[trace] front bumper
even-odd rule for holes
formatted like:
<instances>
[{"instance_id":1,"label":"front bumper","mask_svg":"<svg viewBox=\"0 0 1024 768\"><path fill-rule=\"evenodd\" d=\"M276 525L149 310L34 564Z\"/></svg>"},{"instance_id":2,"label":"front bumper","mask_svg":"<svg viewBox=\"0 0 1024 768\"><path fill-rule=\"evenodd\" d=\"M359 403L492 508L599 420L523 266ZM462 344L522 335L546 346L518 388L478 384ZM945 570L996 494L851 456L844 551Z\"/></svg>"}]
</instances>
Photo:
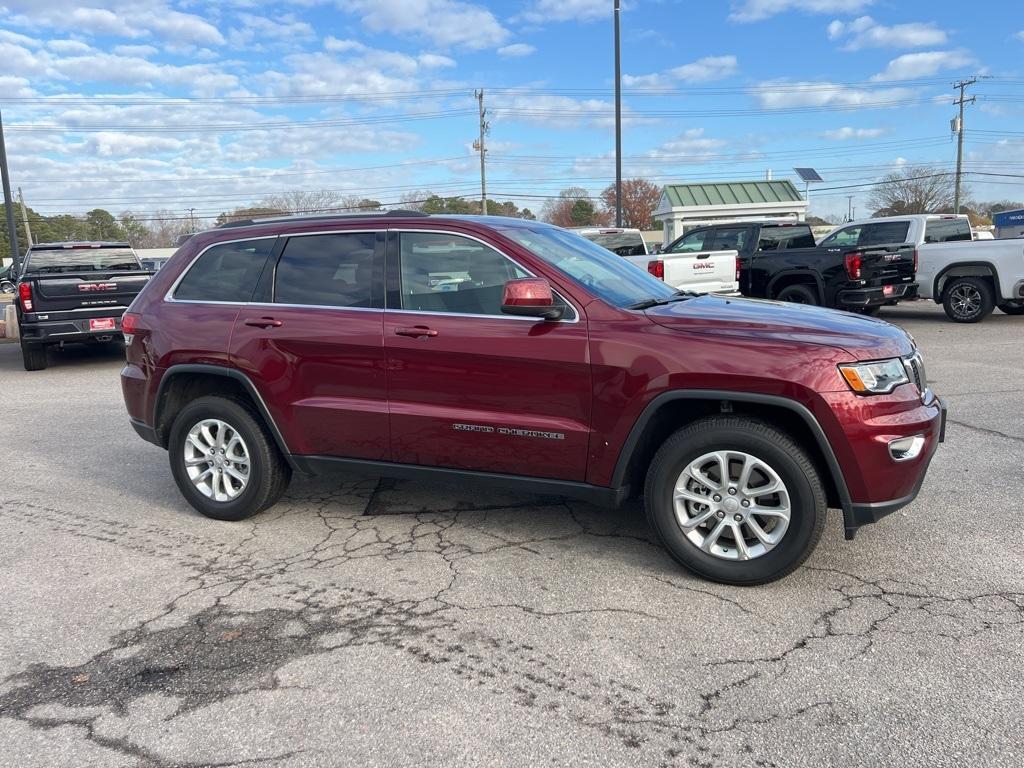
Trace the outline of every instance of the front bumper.
<instances>
[{"instance_id":1,"label":"front bumper","mask_svg":"<svg viewBox=\"0 0 1024 768\"><path fill-rule=\"evenodd\" d=\"M913 463L917 473L910 493L894 499L872 502L853 502L848 510L844 510L845 536L847 540L853 539L858 527L877 522L882 518L908 505L915 500L921 489L929 467L939 444L944 442L947 418L947 406L941 398L935 397L931 403L938 409L937 422L932 425L933 429L927 435L925 452Z\"/></svg>"},{"instance_id":2,"label":"front bumper","mask_svg":"<svg viewBox=\"0 0 1024 768\"><path fill-rule=\"evenodd\" d=\"M884 305L894 301L914 299L918 294L918 283L902 283L888 286L867 287L840 291L837 296L837 303L841 306L858 308ZM885 288L892 288L891 293L885 294Z\"/></svg>"}]
</instances>

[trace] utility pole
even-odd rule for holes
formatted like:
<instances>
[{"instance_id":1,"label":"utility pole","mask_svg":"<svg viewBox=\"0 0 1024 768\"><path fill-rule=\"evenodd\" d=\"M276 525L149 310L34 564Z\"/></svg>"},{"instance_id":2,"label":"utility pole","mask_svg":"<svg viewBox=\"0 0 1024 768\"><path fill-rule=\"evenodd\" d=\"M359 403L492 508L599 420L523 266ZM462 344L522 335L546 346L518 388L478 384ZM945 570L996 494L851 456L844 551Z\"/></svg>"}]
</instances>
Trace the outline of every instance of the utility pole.
<instances>
[{"instance_id":1,"label":"utility pole","mask_svg":"<svg viewBox=\"0 0 1024 768\"><path fill-rule=\"evenodd\" d=\"M959 89L959 98L952 103L959 106L959 117L953 122L958 137L957 146L957 154L955 184L954 213L959 215L960 211L963 146L964 124L964 106L968 103L973 103L976 99L975 95L965 100L965 89L976 82L976 77L953 84L955 89Z\"/></svg>"},{"instance_id":2,"label":"utility pole","mask_svg":"<svg viewBox=\"0 0 1024 768\"><path fill-rule=\"evenodd\" d=\"M27 208L25 204L22 190L19 186L18 193L26 236L27 244L27 248L31 248L33 244L33 240L27 213Z\"/></svg>"},{"instance_id":3,"label":"utility pole","mask_svg":"<svg viewBox=\"0 0 1024 768\"><path fill-rule=\"evenodd\" d=\"M847 220L848 222L853 220L852 213L853 212L852 203L853 195L847 195L848 201L848 213Z\"/></svg>"},{"instance_id":4,"label":"utility pole","mask_svg":"<svg viewBox=\"0 0 1024 768\"><path fill-rule=\"evenodd\" d=\"M2 113L0 113L0 177L2 177L2 185L11 257L16 263L19 259L20 253L18 246L8 167L2 120Z\"/></svg>"},{"instance_id":5,"label":"utility pole","mask_svg":"<svg viewBox=\"0 0 1024 768\"><path fill-rule=\"evenodd\" d=\"M482 88L474 92L479 105L479 138L473 145L480 155L481 199L481 209L483 216L488 214L487 203L485 161L486 148L485 147L485 136L489 130L489 124L486 120L486 110L484 106L484 90Z\"/></svg>"},{"instance_id":6,"label":"utility pole","mask_svg":"<svg viewBox=\"0 0 1024 768\"><path fill-rule=\"evenodd\" d=\"M615 110L615 135L616 172L615 193L616 227L622 227L622 151L621 132L621 68L620 45L620 0L614 0L614 26Z\"/></svg>"},{"instance_id":7,"label":"utility pole","mask_svg":"<svg viewBox=\"0 0 1024 768\"><path fill-rule=\"evenodd\" d=\"M192 234L195 234L196 230L195 224L194 213L195 208L193 207L188 209L190 216L190 229Z\"/></svg>"}]
</instances>

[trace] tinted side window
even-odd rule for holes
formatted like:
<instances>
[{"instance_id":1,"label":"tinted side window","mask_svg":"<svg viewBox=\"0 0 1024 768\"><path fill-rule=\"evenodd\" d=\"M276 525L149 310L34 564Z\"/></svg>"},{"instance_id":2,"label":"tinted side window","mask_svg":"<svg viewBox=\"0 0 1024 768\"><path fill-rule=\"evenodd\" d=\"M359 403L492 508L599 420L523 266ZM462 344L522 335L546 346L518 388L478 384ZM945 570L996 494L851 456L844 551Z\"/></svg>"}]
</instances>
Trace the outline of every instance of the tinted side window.
<instances>
[{"instance_id":1,"label":"tinted side window","mask_svg":"<svg viewBox=\"0 0 1024 768\"><path fill-rule=\"evenodd\" d=\"M839 230L823 240L821 246L831 246L840 247L857 245L862 227L858 226L849 227Z\"/></svg>"},{"instance_id":2,"label":"tinted side window","mask_svg":"<svg viewBox=\"0 0 1024 768\"><path fill-rule=\"evenodd\" d=\"M341 307L369 308L381 306L373 301L373 279L375 255L375 233L346 233L292 237L288 240L277 266L274 299L276 303Z\"/></svg>"},{"instance_id":3,"label":"tinted side window","mask_svg":"<svg viewBox=\"0 0 1024 768\"><path fill-rule=\"evenodd\" d=\"M940 219L926 221L924 242L930 243L972 240L972 236L969 221L965 219Z\"/></svg>"},{"instance_id":4,"label":"tinted side window","mask_svg":"<svg viewBox=\"0 0 1024 768\"><path fill-rule=\"evenodd\" d=\"M696 230L687 234L673 244L669 249L669 253L679 253L696 252L704 250L704 244L707 230Z\"/></svg>"},{"instance_id":5,"label":"tinted side window","mask_svg":"<svg viewBox=\"0 0 1024 768\"><path fill-rule=\"evenodd\" d=\"M401 233L399 237L401 290L401 307L407 310L490 315L502 315L501 308L504 285L508 280L528 277L527 273L501 254L480 242L456 235L444 233Z\"/></svg>"},{"instance_id":6,"label":"tinted side window","mask_svg":"<svg viewBox=\"0 0 1024 768\"><path fill-rule=\"evenodd\" d=\"M762 226L759 234L758 245L758 251L768 251L792 248L815 248L815 241L809 227L789 225L790 226Z\"/></svg>"},{"instance_id":7,"label":"tinted side window","mask_svg":"<svg viewBox=\"0 0 1024 768\"><path fill-rule=\"evenodd\" d=\"M857 245L863 246L904 243L907 241L910 222L878 222L864 225Z\"/></svg>"},{"instance_id":8,"label":"tinted side window","mask_svg":"<svg viewBox=\"0 0 1024 768\"><path fill-rule=\"evenodd\" d=\"M708 250L733 250L742 251L746 244L748 233L747 228L724 228L715 231Z\"/></svg>"},{"instance_id":9,"label":"tinted side window","mask_svg":"<svg viewBox=\"0 0 1024 768\"><path fill-rule=\"evenodd\" d=\"M212 246L192 265L175 290L174 298L180 300L241 303L250 301L266 261L276 242L275 237L257 240L237 242Z\"/></svg>"}]
</instances>

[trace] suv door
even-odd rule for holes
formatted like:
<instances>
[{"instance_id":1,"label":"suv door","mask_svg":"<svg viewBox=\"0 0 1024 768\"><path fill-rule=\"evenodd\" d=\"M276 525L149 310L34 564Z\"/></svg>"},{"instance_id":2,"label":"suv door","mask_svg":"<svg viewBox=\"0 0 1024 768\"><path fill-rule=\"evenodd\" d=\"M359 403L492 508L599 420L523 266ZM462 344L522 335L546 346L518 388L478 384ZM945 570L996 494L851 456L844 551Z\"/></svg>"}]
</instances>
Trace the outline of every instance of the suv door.
<instances>
[{"instance_id":1,"label":"suv door","mask_svg":"<svg viewBox=\"0 0 1024 768\"><path fill-rule=\"evenodd\" d=\"M698 252L704 250L705 238L707 234L707 230L703 229L700 229L689 232L669 245L665 252L670 253L685 253Z\"/></svg>"},{"instance_id":2,"label":"suv door","mask_svg":"<svg viewBox=\"0 0 1024 768\"><path fill-rule=\"evenodd\" d=\"M392 460L402 463L581 481L585 478L590 423L591 385L586 322L569 303L562 320L552 322L503 314L500 309L505 281L531 275L529 271L492 245L472 236L442 230L390 232L388 247L388 299L384 319L384 343L387 356Z\"/></svg>"},{"instance_id":3,"label":"suv door","mask_svg":"<svg viewBox=\"0 0 1024 768\"><path fill-rule=\"evenodd\" d=\"M379 460L389 457L386 388L382 328L384 231L352 231L324 233L313 232L284 237L264 273L254 302L241 307L231 340L231 364L249 376L260 393L292 453Z\"/></svg>"}]
</instances>

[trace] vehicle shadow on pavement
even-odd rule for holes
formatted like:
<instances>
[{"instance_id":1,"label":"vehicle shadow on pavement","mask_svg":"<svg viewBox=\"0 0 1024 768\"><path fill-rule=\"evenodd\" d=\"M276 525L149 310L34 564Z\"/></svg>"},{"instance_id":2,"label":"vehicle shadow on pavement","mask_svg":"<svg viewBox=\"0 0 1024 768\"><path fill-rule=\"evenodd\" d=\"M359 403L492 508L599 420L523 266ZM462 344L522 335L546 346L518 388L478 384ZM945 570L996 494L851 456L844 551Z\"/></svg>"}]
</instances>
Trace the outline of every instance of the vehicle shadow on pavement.
<instances>
[{"instance_id":1,"label":"vehicle shadow on pavement","mask_svg":"<svg viewBox=\"0 0 1024 768\"><path fill-rule=\"evenodd\" d=\"M118 341L108 343L80 344L69 345L63 348L51 348L47 350L47 369L73 367L83 372L95 370L95 366L108 366L112 363L123 363L125 359L124 345ZM30 376L38 376L41 372L29 372L24 370L20 353L0 356L0 372ZM18 342L8 342L17 351Z\"/></svg>"}]
</instances>

